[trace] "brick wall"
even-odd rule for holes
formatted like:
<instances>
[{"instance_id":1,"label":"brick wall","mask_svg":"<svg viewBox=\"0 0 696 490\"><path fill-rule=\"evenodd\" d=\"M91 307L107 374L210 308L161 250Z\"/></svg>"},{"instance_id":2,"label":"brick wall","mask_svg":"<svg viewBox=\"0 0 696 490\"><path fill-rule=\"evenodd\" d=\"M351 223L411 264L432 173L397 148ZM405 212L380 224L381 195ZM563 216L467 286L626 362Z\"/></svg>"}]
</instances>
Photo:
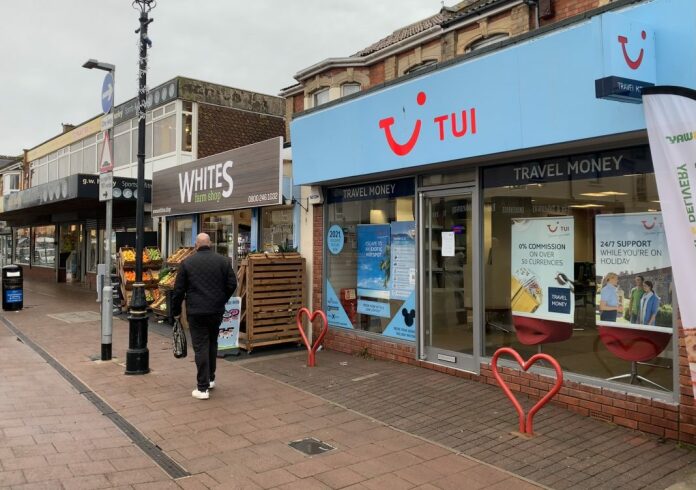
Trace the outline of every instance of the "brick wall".
<instances>
[{"instance_id":1,"label":"brick wall","mask_svg":"<svg viewBox=\"0 0 696 490\"><path fill-rule=\"evenodd\" d=\"M554 16L546 20L541 20L541 25L557 22L562 20L598 7L607 3L601 0L556 0L553 2Z\"/></svg>"},{"instance_id":2,"label":"brick wall","mask_svg":"<svg viewBox=\"0 0 696 490\"><path fill-rule=\"evenodd\" d=\"M609 389L596 387L565 380L561 389L552 402L557 405L576 413L669 439L696 444L696 414L682 330L680 328L680 404L675 404ZM378 359L397 361L492 385L497 385L489 364L481 363L479 376L445 366L433 364L417 360L414 345L386 339L377 339L349 330L331 327L323 342L326 348L351 354L367 354ZM501 366L500 373L512 390L537 400L552 387L553 378Z\"/></svg>"},{"instance_id":3,"label":"brick wall","mask_svg":"<svg viewBox=\"0 0 696 490\"><path fill-rule=\"evenodd\" d=\"M204 157L271 138L285 135L285 122L283 118L201 103L199 107L198 118L198 158Z\"/></svg>"},{"instance_id":4,"label":"brick wall","mask_svg":"<svg viewBox=\"0 0 696 490\"><path fill-rule=\"evenodd\" d=\"M385 62L380 62L373 65L369 67L369 74L370 86L374 86L385 82ZM363 90L369 88L367 87L363 87Z\"/></svg>"},{"instance_id":5,"label":"brick wall","mask_svg":"<svg viewBox=\"0 0 696 490\"><path fill-rule=\"evenodd\" d=\"M318 309L322 308L323 281L323 243L324 232L323 205L314 205L313 210L313 272L313 279L312 305L314 309Z\"/></svg>"}]
</instances>

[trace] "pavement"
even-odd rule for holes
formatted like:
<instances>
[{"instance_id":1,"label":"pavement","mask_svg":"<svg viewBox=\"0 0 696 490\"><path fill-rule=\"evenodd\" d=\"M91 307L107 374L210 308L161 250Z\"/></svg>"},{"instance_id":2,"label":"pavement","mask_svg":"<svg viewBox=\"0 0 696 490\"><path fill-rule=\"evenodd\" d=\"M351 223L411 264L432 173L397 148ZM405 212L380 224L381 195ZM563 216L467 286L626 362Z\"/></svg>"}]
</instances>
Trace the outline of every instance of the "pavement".
<instances>
[{"instance_id":1,"label":"pavement","mask_svg":"<svg viewBox=\"0 0 696 490\"><path fill-rule=\"evenodd\" d=\"M255 488L445 489L620 488L696 488L696 451L644 434L580 416L554 406L543 407L534 421L538 435L530 439L515 435L516 415L498 388L407 365L325 351L317 353L317 368L306 368L304 354L295 352L264 356L250 355L232 362L218 361L217 385L209 401L194 400L189 394L196 384L192 351L187 359L174 359L167 327L152 325L149 341L151 374L125 377L123 362L128 341L128 323L117 319L114 323L113 362L93 361L100 349L100 327L94 293L78 287L25 281L25 310L0 315L0 474L0 488ZM318 439L334 449L311 457L289 446L290 442L306 438Z\"/></svg>"},{"instance_id":2,"label":"pavement","mask_svg":"<svg viewBox=\"0 0 696 490\"><path fill-rule=\"evenodd\" d=\"M100 328L94 294L76 286L25 281L25 308L18 312L4 312L0 317L0 394L0 488L157 488L334 489L448 488L533 489L541 486L517 475L386 424L301 389L250 370L248 360L233 363L220 361L214 390L209 401L195 400L189 395L195 384L195 366L192 358L174 359L169 338L152 329L149 340L151 374L126 377L123 364L128 338L128 323L117 319L114 323L113 342L114 361L93 361L100 349ZM312 437L334 448L311 457L289 446L290 442ZM276 359L270 355L255 362Z\"/></svg>"}]
</instances>

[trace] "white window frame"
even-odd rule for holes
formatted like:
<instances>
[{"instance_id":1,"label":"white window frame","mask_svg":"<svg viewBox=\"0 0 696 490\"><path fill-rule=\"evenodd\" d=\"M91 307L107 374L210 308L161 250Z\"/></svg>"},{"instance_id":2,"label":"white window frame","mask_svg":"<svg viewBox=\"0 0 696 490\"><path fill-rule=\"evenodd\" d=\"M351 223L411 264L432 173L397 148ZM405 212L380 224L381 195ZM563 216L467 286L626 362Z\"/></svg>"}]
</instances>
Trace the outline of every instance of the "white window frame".
<instances>
[{"instance_id":1,"label":"white window frame","mask_svg":"<svg viewBox=\"0 0 696 490\"><path fill-rule=\"evenodd\" d=\"M325 87L320 89L319 89L312 94L312 101L313 107L317 107L324 104L328 103L330 100L330 87ZM319 97L326 95L326 100L322 102L319 102Z\"/></svg>"}]
</instances>

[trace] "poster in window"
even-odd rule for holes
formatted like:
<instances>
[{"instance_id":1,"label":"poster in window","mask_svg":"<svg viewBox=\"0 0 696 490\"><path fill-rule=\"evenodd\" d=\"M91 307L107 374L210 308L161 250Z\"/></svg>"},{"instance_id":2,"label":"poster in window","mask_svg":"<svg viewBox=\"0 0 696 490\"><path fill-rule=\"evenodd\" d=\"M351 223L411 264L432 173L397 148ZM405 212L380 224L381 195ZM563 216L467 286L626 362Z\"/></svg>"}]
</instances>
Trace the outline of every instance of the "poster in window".
<instances>
[{"instance_id":1,"label":"poster in window","mask_svg":"<svg viewBox=\"0 0 696 490\"><path fill-rule=\"evenodd\" d=\"M596 279L597 289L596 294L597 324L606 326L632 326L639 328L644 325L672 327L672 271L661 213L650 212L606 215L597 215L595 223Z\"/></svg>"},{"instance_id":2,"label":"poster in window","mask_svg":"<svg viewBox=\"0 0 696 490\"><path fill-rule=\"evenodd\" d=\"M416 264L416 230L415 221L400 221L391 223L391 243L390 247L391 253L391 278L390 291L392 299L407 300L415 288Z\"/></svg>"},{"instance_id":3,"label":"poster in window","mask_svg":"<svg viewBox=\"0 0 696 490\"><path fill-rule=\"evenodd\" d=\"M381 224L377 225L357 225L358 257L357 288L378 291L388 291L391 271L390 244L390 224Z\"/></svg>"},{"instance_id":4,"label":"poster in window","mask_svg":"<svg viewBox=\"0 0 696 490\"><path fill-rule=\"evenodd\" d=\"M539 319L572 323L574 318L574 217L555 217L553 218L521 218L512 220L511 265L511 308L514 315Z\"/></svg>"}]
</instances>

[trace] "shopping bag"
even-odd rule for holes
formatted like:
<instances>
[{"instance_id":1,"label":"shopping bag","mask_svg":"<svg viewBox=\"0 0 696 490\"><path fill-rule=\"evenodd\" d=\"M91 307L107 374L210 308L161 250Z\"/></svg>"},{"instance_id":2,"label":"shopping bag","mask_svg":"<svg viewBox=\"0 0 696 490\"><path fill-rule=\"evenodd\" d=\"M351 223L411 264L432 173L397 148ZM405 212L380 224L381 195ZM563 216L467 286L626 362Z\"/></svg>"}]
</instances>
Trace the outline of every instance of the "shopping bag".
<instances>
[{"instance_id":1,"label":"shopping bag","mask_svg":"<svg viewBox=\"0 0 696 490\"><path fill-rule=\"evenodd\" d=\"M175 358L185 358L187 355L187 342L185 332L182 325L180 320L177 318L175 321L173 328L173 352Z\"/></svg>"}]
</instances>

